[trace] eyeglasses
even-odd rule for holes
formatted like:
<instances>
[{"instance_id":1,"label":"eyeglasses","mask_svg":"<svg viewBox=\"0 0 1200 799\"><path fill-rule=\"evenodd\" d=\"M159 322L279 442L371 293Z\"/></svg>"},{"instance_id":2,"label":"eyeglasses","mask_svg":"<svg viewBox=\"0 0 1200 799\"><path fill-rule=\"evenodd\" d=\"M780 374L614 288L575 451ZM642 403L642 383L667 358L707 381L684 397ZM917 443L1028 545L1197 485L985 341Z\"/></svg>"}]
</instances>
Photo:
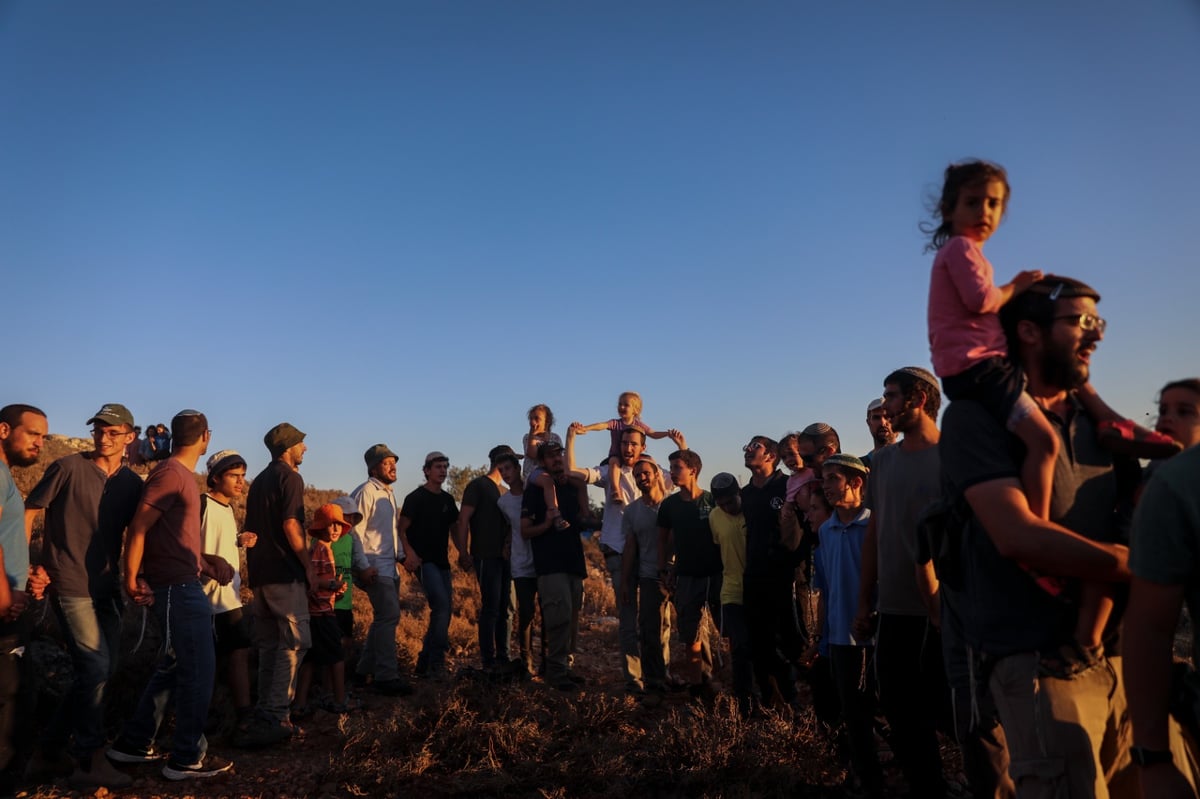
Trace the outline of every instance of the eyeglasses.
<instances>
[{"instance_id":1,"label":"eyeglasses","mask_svg":"<svg viewBox=\"0 0 1200 799\"><path fill-rule=\"evenodd\" d=\"M115 439L121 436L127 435L131 435L133 431L118 430L120 429L110 430L97 428L93 430L93 436L105 439Z\"/></svg>"},{"instance_id":2,"label":"eyeglasses","mask_svg":"<svg viewBox=\"0 0 1200 799\"><path fill-rule=\"evenodd\" d=\"M764 448L766 446L761 442L755 441L747 444L742 448L744 452L750 452L760 448Z\"/></svg>"},{"instance_id":3,"label":"eyeglasses","mask_svg":"<svg viewBox=\"0 0 1200 799\"><path fill-rule=\"evenodd\" d=\"M1063 320L1070 321L1073 326L1077 326L1084 331L1095 331L1101 334L1105 332L1107 324L1106 320L1093 314L1087 313L1082 313L1078 314L1062 315L1052 317L1056 320Z\"/></svg>"}]
</instances>

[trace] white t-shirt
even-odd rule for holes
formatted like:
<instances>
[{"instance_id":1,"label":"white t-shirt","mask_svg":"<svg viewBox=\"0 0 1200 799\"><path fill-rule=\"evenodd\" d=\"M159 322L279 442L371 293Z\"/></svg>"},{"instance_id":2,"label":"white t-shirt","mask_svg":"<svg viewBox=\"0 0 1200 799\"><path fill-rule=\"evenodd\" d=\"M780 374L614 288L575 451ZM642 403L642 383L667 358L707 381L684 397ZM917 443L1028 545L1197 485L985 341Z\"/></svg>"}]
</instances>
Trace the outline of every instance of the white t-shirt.
<instances>
[{"instance_id":1,"label":"white t-shirt","mask_svg":"<svg viewBox=\"0 0 1200 799\"><path fill-rule=\"evenodd\" d=\"M201 528L201 545L203 553L216 555L227 561L234 568L234 576L229 584L223 586L211 579L205 581L204 590L212 604L214 615L242 607L240 596L241 583L240 566L240 554L237 542L238 530L232 507L215 499L206 493L202 499Z\"/></svg>"},{"instance_id":2,"label":"white t-shirt","mask_svg":"<svg viewBox=\"0 0 1200 799\"><path fill-rule=\"evenodd\" d=\"M530 543L521 536L521 519L522 495L516 495L510 492L501 495L497 503L512 527L510 563L511 575L514 578L536 577Z\"/></svg>"}]
</instances>

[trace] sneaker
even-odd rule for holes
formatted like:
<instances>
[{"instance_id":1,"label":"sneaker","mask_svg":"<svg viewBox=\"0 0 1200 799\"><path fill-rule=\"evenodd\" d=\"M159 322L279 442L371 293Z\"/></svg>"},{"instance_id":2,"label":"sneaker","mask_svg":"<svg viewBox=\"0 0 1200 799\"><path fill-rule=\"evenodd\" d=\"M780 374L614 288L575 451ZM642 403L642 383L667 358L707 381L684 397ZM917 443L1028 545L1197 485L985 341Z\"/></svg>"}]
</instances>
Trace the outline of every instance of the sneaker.
<instances>
[{"instance_id":1,"label":"sneaker","mask_svg":"<svg viewBox=\"0 0 1200 799\"><path fill-rule=\"evenodd\" d=\"M282 742L292 737L294 729L290 723L286 726L278 722L269 720L257 716L243 729L239 729L232 738L232 745L239 748L252 749L265 748Z\"/></svg>"},{"instance_id":2,"label":"sneaker","mask_svg":"<svg viewBox=\"0 0 1200 799\"><path fill-rule=\"evenodd\" d=\"M396 678L385 680L373 683L371 687L377 693L387 696L410 696L413 692L413 686L406 680L397 676Z\"/></svg>"},{"instance_id":3,"label":"sneaker","mask_svg":"<svg viewBox=\"0 0 1200 799\"><path fill-rule=\"evenodd\" d=\"M168 779L176 781L214 777L231 770L234 763L216 756L210 755L194 764L181 764L172 759L168 759L162 770L162 775Z\"/></svg>"},{"instance_id":4,"label":"sneaker","mask_svg":"<svg viewBox=\"0 0 1200 799\"><path fill-rule=\"evenodd\" d=\"M90 756L80 759L78 767L72 772L69 778L70 785L75 788L88 790L98 788L116 789L130 787L133 782L132 777L116 769L107 758L103 749L98 749Z\"/></svg>"},{"instance_id":5,"label":"sneaker","mask_svg":"<svg viewBox=\"0 0 1200 799\"><path fill-rule=\"evenodd\" d=\"M116 763L129 764L141 764L159 761L165 757L162 753L155 751L152 746L143 749L129 745L120 738L107 750L107 757Z\"/></svg>"}]
</instances>

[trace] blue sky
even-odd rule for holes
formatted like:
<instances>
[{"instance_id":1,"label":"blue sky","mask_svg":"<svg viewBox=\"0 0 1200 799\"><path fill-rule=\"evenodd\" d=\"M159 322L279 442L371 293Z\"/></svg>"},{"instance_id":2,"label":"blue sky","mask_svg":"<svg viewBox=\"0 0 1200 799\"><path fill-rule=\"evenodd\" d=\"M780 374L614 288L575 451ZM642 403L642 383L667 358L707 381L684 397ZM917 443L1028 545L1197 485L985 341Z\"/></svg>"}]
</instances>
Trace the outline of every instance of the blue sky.
<instances>
[{"instance_id":1,"label":"blue sky","mask_svg":"<svg viewBox=\"0 0 1200 799\"><path fill-rule=\"evenodd\" d=\"M821 419L837 426L849 451L869 449L863 411L891 368L929 362L923 315L931 260L917 225L948 161L978 155L1006 166L1014 189L1007 219L986 248L1001 280L1027 267L1072 274L1096 286L1110 328L1093 363L1094 383L1115 407L1142 420L1164 381L1200 372L1194 345L1200 272L1189 237L1199 221L1200 7L1186 0L1145 3L607 3L38 2L0 4L0 236L9 359L0 402L29 401L48 410L52 431L77 436L102 402L125 402L141 421L166 421L184 406L208 413L216 447L241 449L255 473L267 460L261 434L285 418L308 433L307 482L347 490L363 479L362 451L381 440L400 453L400 485L419 482L422 454L439 448L456 463L482 464L494 443L519 444L529 405L548 402L560 423L610 419L621 390L641 391L649 425L682 428L712 474L726 468L744 479L739 446L757 432L774 436ZM599 461L608 446L603 434L581 441L583 460Z\"/></svg>"}]
</instances>

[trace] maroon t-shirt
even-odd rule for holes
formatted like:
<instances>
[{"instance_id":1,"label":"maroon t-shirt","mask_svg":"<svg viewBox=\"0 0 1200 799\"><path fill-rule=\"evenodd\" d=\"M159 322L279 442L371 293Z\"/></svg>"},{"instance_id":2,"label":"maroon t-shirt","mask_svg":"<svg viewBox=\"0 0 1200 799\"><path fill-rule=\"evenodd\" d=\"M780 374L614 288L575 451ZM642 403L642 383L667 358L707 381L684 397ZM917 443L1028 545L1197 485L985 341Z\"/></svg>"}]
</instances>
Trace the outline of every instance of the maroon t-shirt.
<instances>
[{"instance_id":1,"label":"maroon t-shirt","mask_svg":"<svg viewBox=\"0 0 1200 799\"><path fill-rule=\"evenodd\" d=\"M146 533L142 565L144 578L155 589L177 584L199 582L201 547L201 517L200 494L195 475L174 458L164 461L149 474L141 501L163 512L158 520Z\"/></svg>"}]
</instances>

